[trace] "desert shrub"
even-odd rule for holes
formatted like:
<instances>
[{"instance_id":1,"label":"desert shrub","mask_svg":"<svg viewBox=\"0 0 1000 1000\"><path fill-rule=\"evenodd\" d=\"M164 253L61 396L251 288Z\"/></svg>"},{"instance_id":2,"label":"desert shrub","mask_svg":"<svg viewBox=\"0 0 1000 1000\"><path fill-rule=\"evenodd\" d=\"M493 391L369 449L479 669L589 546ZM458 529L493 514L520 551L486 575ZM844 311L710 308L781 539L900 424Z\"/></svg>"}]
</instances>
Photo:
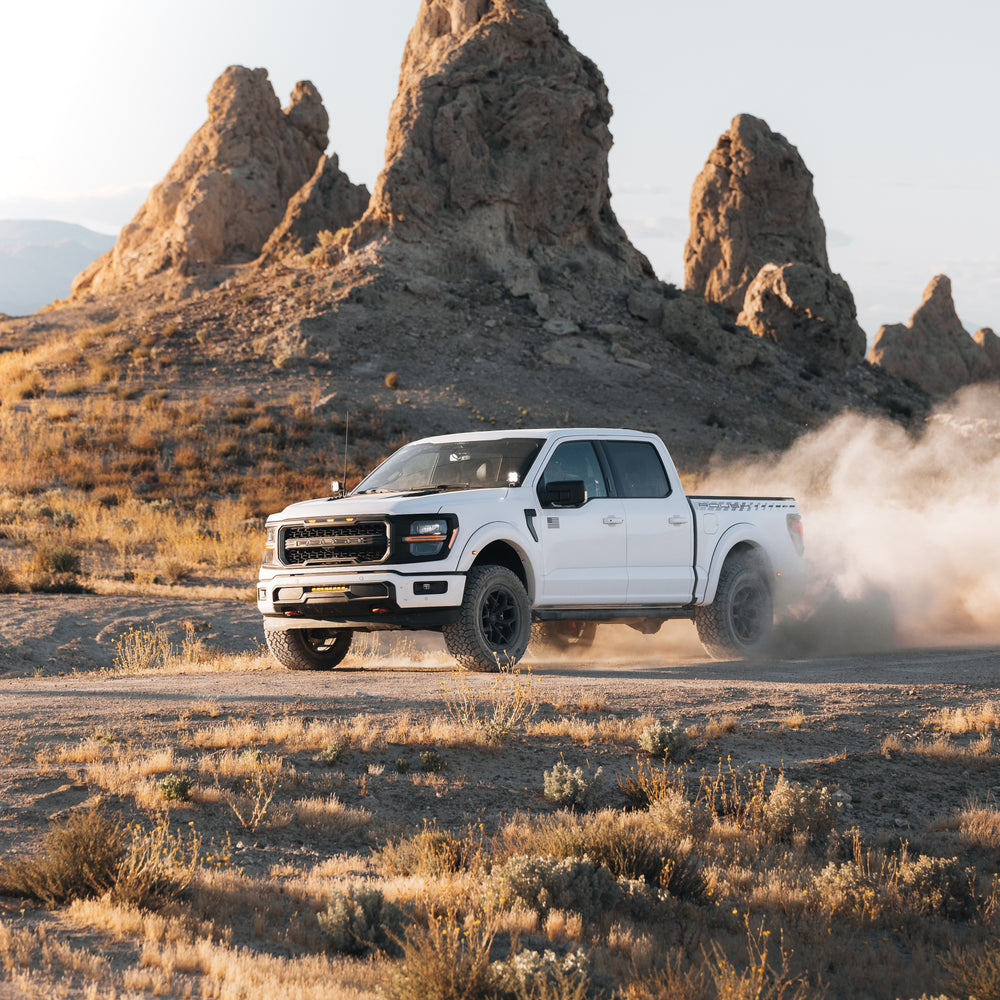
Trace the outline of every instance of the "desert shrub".
<instances>
[{"instance_id":1,"label":"desert shrub","mask_svg":"<svg viewBox=\"0 0 1000 1000\"><path fill-rule=\"evenodd\" d=\"M334 892L326 911L319 913L317 919L333 950L350 954L360 954L372 948L384 949L391 945L392 936L396 933L400 920L400 913L385 901L380 890L359 885L351 885L346 890Z\"/></svg>"},{"instance_id":2,"label":"desert shrub","mask_svg":"<svg viewBox=\"0 0 1000 1000\"><path fill-rule=\"evenodd\" d=\"M320 755L319 760L327 766L333 766L340 762L347 750L347 744L343 741L337 740L330 743Z\"/></svg>"},{"instance_id":3,"label":"desert shrub","mask_svg":"<svg viewBox=\"0 0 1000 1000\"><path fill-rule=\"evenodd\" d=\"M928 856L911 859L904 848L899 856L887 859L864 857L841 863L830 862L815 879L816 895L823 906L834 912L850 912L860 916L874 916L886 909L925 915L934 914L951 918L968 916L975 908L972 886L973 869L961 869L958 858L936 858Z\"/></svg>"},{"instance_id":4,"label":"desert shrub","mask_svg":"<svg viewBox=\"0 0 1000 1000\"><path fill-rule=\"evenodd\" d=\"M980 949L954 949L942 960L942 964L951 977L949 996L982 998L980 1000L995 1000L1000 997L1000 948L994 943Z\"/></svg>"},{"instance_id":5,"label":"desert shrub","mask_svg":"<svg viewBox=\"0 0 1000 1000\"><path fill-rule=\"evenodd\" d=\"M973 869L961 867L958 857L946 858L923 856L913 860L903 859L899 867L899 889L911 908L922 914L938 914L951 918L970 916L974 907L974 898L972 889Z\"/></svg>"},{"instance_id":6,"label":"desert shrub","mask_svg":"<svg viewBox=\"0 0 1000 1000\"><path fill-rule=\"evenodd\" d=\"M445 767L445 762L439 753L433 750L422 751L420 755L422 772L434 773L442 771Z\"/></svg>"},{"instance_id":7,"label":"desert shrub","mask_svg":"<svg viewBox=\"0 0 1000 1000\"><path fill-rule=\"evenodd\" d=\"M117 652L113 661L113 667L116 671L124 673L136 673L166 668L177 654L162 628L152 626L146 629L133 628L126 631L115 643Z\"/></svg>"},{"instance_id":8,"label":"desert shrub","mask_svg":"<svg viewBox=\"0 0 1000 1000\"><path fill-rule=\"evenodd\" d=\"M561 859L586 857L596 864L604 866L618 879L639 880L677 896L701 898L705 890L704 876L695 861L643 815L617 813L613 810L604 810L596 814L581 817L569 812L562 812L528 825L511 824L502 835L512 853Z\"/></svg>"},{"instance_id":9,"label":"desert shrub","mask_svg":"<svg viewBox=\"0 0 1000 1000\"><path fill-rule=\"evenodd\" d=\"M470 683L467 675L460 674L454 675L452 686L444 688L442 696L450 716L460 726L474 736L494 745L502 745L516 732L522 729L538 710L538 701L532 689L532 679L518 670L500 670L484 689Z\"/></svg>"},{"instance_id":10,"label":"desert shrub","mask_svg":"<svg viewBox=\"0 0 1000 1000\"><path fill-rule=\"evenodd\" d=\"M172 835L163 821L149 832L133 826L97 807L86 811L73 812L65 821L54 824L44 838L41 851L31 857L7 861L0 868L0 885L6 893L37 899L50 905L81 898L108 896L118 902L148 907L178 896L189 884L197 862L198 843L194 839L185 845Z\"/></svg>"},{"instance_id":11,"label":"desert shrub","mask_svg":"<svg viewBox=\"0 0 1000 1000\"><path fill-rule=\"evenodd\" d=\"M402 756L395 761L395 769L398 774L405 774L409 772L410 768L410 761L408 757Z\"/></svg>"},{"instance_id":12,"label":"desert shrub","mask_svg":"<svg viewBox=\"0 0 1000 1000\"><path fill-rule=\"evenodd\" d=\"M399 384L399 380L398 373L394 371L390 371L385 376L384 383L387 388L394 389L398 388Z\"/></svg>"},{"instance_id":13,"label":"desert shrub","mask_svg":"<svg viewBox=\"0 0 1000 1000\"><path fill-rule=\"evenodd\" d=\"M601 914L622 905L629 893L628 887L620 884L606 867L596 864L588 858L574 858L534 857L521 855L510 858L491 872L487 885L487 897L500 908L506 909L518 904L543 913L552 910L564 910L580 913L585 920L594 920Z\"/></svg>"},{"instance_id":14,"label":"desert shrub","mask_svg":"<svg viewBox=\"0 0 1000 1000\"><path fill-rule=\"evenodd\" d=\"M17 399L32 399L37 398L43 395L46 389L46 384L44 379L38 371L31 371L23 376L13 387L13 396Z\"/></svg>"},{"instance_id":15,"label":"desert shrub","mask_svg":"<svg viewBox=\"0 0 1000 1000\"><path fill-rule=\"evenodd\" d=\"M13 572L4 562L0 562L0 593L18 593L20 590L20 586Z\"/></svg>"},{"instance_id":16,"label":"desert shrub","mask_svg":"<svg viewBox=\"0 0 1000 1000\"><path fill-rule=\"evenodd\" d=\"M760 820L761 827L766 836L776 840L786 839L797 833L807 833L813 840L825 837L836 827L840 806L826 787L810 787L787 779L781 774L764 804Z\"/></svg>"},{"instance_id":17,"label":"desert shrub","mask_svg":"<svg viewBox=\"0 0 1000 1000\"><path fill-rule=\"evenodd\" d=\"M551 771L543 772L544 794L547 800L561 806L575 806L586 807L592 803L602 785L602 767L590 776L586 776L580 766L573 770L563 761L558 761Z\"/></svg>"},{"instance_id":18,"label":"desert shrub","mask_svg":"<svg viewBox=\"0 0 1000 1000\"><path fill-rule=\"evenodd\" d=\"M389 842L377 852L379 868L391 874L409 875L414 874L437 875L476 868L480 862L483 850L481 835L469 830L465 837L461 837L429 825L416 834Z\"/></svg>"},{"instance_id":19,"label":"desert shrub","mask_svg":"<svg viewBox=\"0 0 1000 1000\"><path fill-rule=\"evenodd\" d=\"M191 778L185 775L171 773L164 776L156 785L162 798L171 801L188 801L194 783Z\"/></svg>"},{"instance_id":20,"label":"desert shrub","mask_svg":"<svg viewBox=\"0 0 1000 1000\"><path fill-rule=\"evenodd\" d=\"M58 544L50 546L40 546L35 551L32 563L33 569L40 573L78 575L81 571L81 556L78 550L71 546L63 544Z\"/></svg>"},{"instance_id":21,"label":"desert shrub","mask_svg":"<svg viewBox=\"0 0 1000 1000\"><path fill-rule=\"evenodd\" d=\"M427 928L412 927L402 944L403 960L397 965L380 993L387 1000L495 1000L498 994L496 977L492 967L490 953L496 933L496 923L492 920L473 921L465 928L456 911L431 918Z\"/></svg>"},{"instance_id":22,"label":"desert shrub","mask_svg":"<svg viewBox=\"0 0 1000 1000\"><path fill-rule=\"evenodd\" d=\"M502 961L493 962L491 967L499 992L520 1000L582 1000L589 995L589 979L585 954L581 949L558 957L551 949L541 953L523 948Z\"/></svg>"},{"instance_id":23,"label":"desert shrub","mask_svg":"<svg viewBox=\"0 0 1000 1000\"><path fill-rule=\"evenodd\" d=\"M672 761L681 761L690 750L691 742L680 720L675 720L668 726L659 721L651 725L644 727L639 736L639 744L641 749L650 756Z\"/></svg>"},{"instance_id":24,"label":"desert shrub","mask_svg":"<svg viewBox=\"0 0 1000 1000\"><path fill-rule=\"evenodd\" d=\"M691 801L680 788L670 788L649 804L649 817L669 835L678 838L689 836L702 839L712 827L714 820L712 813L701 800Z\"/></svg>"}]
</instances>

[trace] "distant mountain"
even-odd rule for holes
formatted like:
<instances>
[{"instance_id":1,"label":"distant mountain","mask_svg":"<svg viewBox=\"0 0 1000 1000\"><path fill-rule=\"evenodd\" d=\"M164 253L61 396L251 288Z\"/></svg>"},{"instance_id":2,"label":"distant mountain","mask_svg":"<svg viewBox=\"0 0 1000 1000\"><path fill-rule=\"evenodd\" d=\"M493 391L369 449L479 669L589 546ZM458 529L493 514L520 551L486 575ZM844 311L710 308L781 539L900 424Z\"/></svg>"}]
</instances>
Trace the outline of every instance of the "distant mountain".
<instances>
[{"instance_id":1,"label":"distant mountain","mask_svg":"<svg viewBox=\"0 0 1000 1000\"><path fill-rule=\"evenodd\" d=\"M18 316L31 313L54 300L68 296L73 278L94 260L114 245L116 237L95 232L79 225L47 220L0 220L0 312Z\"/></svg>"}]
</instances>

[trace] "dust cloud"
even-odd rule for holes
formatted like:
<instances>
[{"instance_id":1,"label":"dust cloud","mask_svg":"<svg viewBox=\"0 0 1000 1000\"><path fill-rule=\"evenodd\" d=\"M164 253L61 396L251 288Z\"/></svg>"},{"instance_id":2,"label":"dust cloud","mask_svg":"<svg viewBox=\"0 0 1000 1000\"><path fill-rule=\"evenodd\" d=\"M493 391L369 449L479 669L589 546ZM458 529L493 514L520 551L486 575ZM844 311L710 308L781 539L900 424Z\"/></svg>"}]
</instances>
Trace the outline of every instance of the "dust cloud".
<instances>
[{"instance_id":1,"label":"dust cloud","mask_svg":"<svg viewBox=\"0 0 1000 1000\"><path fill-rule=\"evenodd\" d=\"M858 651L894 647L1000 643L1000 386L973 386L962 391L937 408L916 437L892 422L847 413L799 439L788 451L774 459L710 469L698 492L795 496L803 515L807 554L813 579L810 595L778 632L778 652L793 654Z\"/></svg>"}]
</instances>

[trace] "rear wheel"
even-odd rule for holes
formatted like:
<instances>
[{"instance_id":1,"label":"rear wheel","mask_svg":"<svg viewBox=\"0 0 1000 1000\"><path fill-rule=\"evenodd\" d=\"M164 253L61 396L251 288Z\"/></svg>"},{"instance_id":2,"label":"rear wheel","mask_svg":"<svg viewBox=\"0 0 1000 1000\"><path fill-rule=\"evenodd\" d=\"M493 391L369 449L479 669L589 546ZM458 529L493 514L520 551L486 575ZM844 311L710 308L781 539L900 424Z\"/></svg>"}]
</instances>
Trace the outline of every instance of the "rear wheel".
<instances>
[{"instance_id":1,"label":"rear wheel","mask_svg":"<svg viewBox=\"0 0 1000 1000\"><path fill-rule=\"evenodd\" d=\"M269 650L276 660L290 670L330 670L340 664L349 651L353 637L353 631L346 629L299 629L279 630L265 628L265 636Z\"/></svg>"},{"instance_id":2,"label":"rear wheel","mask_svg":"<svg viewBox=\"0 0 1000 1000\"><path fill-rule=\"evenodd\" d=\"M474 567L469 571L458 621L442 629L447 649L460 665L472 671L493 672L515 665L526 652L530 635L530 606L524 586L515 573L504 566L485 565Z\"/></svg>"},{"instance_id":3,"label":"rear wheel","mask_svg":"<svg viewBox=\"0 0 1000 1000\"><path fill-rule=\"evenodd\" d=\"M531 640L532 645L553 650L566 650L574 647L583 649L592 645L596 635L597 623L585 621L552 621L532 623Z\"/></svg>"},{"instance_id":4,"label":"rear wheel","mask_svg":"<svg viewBox=\"0 0 1000 1000\"><path fill-rule=\"evenodd\" d=\"M769 586L759 562L749 556L738 556L728 560L723 567L713 605L696 609L695 622L700 640L709 655L718 660L754 657L763 653L770 639L773 626L773 602Z\"/></svg>"}]
</instances>

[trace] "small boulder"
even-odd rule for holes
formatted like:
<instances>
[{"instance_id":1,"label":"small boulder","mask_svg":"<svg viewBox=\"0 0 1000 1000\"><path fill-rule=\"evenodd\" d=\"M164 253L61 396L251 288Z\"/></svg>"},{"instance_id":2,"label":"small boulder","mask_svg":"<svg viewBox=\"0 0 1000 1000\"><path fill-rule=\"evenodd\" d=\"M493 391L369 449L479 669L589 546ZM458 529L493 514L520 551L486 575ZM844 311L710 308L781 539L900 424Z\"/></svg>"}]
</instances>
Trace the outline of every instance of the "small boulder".
<instances>
[{"instance_id":1,"label":"small boulder","mask_svg":"<svg viewBox=\"0 0 1000 1000\"><path fill-rule=\"evenodd\" d=\"M853 296L846 282L838 275L821 268L803 263L788 263L781 266L766 264L758 273L746 292L743 309L736 321L759 337L773 341L783 348L801 356L823 371L840 372L864 361L867 336L859 325Z\"/></svg>"}]
</instances>

